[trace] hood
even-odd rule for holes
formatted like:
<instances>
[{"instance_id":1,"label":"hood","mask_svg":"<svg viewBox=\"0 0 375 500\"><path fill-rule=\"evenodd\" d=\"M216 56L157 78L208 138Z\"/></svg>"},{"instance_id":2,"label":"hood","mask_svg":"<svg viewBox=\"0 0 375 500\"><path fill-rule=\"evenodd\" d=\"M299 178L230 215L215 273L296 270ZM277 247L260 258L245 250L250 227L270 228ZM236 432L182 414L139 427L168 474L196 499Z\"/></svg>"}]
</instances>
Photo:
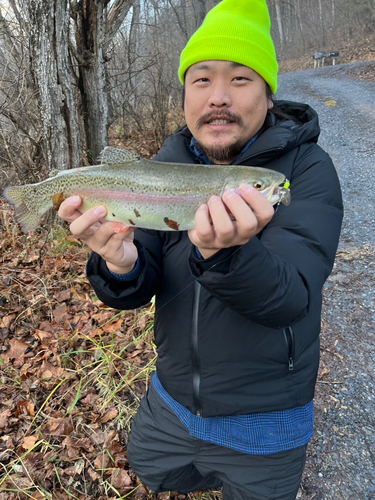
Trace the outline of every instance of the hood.
<instances>
[{"instance_id":1,"label":"hood","mask_svg":"<svg viewBox=\"0 0 375 500\"><path fill-rule=\"evenodd\" d=\"M240 157L236 163L240 164L251 159L253 166L262 165L279 156L305 143L310 142L317 143L320 132L319 120L316 111L306 104L296 102L280 100L275 100L275 113L269 112L263 127L264 131L246 153Z\"/></svg>"},{"instance_id":2,"label":"hood","mask_svg":"<svg viewBox=\"0 0 375 500\"><path fill-rule=\"evenodd\" d=\"M309 105L291 101L275 100L275 108L279 111L274 113L268 112L264 125L262 134L234 164L241 164L250 160L253 166L261 166L306 142L317 142L320 132L318 115ZM181 163L197 163L198 161L190 150L191 133L186 125L167 140L154 159L156 161L177 161Z\"/></svg>"}]
</instances>

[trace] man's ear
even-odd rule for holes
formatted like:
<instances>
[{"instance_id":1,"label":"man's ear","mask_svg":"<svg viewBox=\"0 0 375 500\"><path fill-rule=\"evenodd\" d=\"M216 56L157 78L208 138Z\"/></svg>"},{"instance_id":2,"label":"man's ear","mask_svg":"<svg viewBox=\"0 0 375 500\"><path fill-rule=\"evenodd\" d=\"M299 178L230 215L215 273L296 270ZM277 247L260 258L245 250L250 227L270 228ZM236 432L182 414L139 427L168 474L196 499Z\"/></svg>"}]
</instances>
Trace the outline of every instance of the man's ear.
<instances>
[{"instance_id":1,"label":"man's ear","mask_svg":"<svg viewBox=\"0 0 375 500\"><path fill-rule=\"evenodd\" d=\"M273 103L272 99L268 99L268 110L270 110L274 107L274 103Z\"/></svg>"}]
</instances>

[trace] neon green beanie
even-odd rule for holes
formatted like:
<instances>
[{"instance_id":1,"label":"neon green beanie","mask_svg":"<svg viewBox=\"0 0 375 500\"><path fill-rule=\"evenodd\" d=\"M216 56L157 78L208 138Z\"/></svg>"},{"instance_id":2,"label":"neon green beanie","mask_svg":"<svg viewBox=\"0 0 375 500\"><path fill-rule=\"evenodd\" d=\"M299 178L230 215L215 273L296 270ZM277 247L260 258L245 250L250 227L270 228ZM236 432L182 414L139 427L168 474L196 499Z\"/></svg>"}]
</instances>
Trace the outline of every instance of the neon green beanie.
<instances>
[{"instance_id":1,"label":"neon green beanie","mask_svg":"<svg viewBox=\"0 0 375 500\"><path fill-rule=\"evenodd\" d=\"M192 65L202 61L213 60L222 60L235 62L249 67L258 73L269 85L273 94L277 89L277 77L278 67L274 45L270 33L270 18L267 5L265 0L223 0L207 14L201 26L192 36L181 54L179 72L179 79L184 85L185 72Z\"/></svg>"}]
</instances>

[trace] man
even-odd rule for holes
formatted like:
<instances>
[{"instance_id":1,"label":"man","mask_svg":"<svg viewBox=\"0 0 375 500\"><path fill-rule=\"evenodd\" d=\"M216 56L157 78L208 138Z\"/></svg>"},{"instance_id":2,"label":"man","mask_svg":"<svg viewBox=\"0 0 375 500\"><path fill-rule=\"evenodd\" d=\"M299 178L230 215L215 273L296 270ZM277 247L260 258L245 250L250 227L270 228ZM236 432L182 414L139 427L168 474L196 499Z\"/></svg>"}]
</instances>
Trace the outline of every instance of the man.
<instances>
[{"instance_id":1,"label":"man","mask_svg":"<svg viewBox=\"0 0 375 500\"><path fill-rule=\"evenodd\" d=\"M154 491L176 491L183 493L223 486L223 499L291 500L296 498L305 462L306 447L313 430L313 396L319 360L319 338L322 287L332 268L341 226L342 206L339 183L330 158L316 144L319 133L318 118L308 105L271 100L277 88L277 64L270 32L269 14L264 0L224 0L211 10L182 53L179 75L185 87L185 111L187 126L168 139L156 158L160 161L262 166L283 172L290 181L292 204L275 208L254 188L243 185L236 191L226 191L221 198L213 197L196 212L196 228L185 233L137 230L122 234L110 223L102 223L106 208L98 207L81 215L79 211L80 198L67 199L60 208L60 216L71 223L71 231L93 249L86 273L99 298L108 305L120 309L139 308L156 295L155 334L158 351L157 371L133 424L128 451L129 463L144 483Z\"/></svg>"}]
</instances>

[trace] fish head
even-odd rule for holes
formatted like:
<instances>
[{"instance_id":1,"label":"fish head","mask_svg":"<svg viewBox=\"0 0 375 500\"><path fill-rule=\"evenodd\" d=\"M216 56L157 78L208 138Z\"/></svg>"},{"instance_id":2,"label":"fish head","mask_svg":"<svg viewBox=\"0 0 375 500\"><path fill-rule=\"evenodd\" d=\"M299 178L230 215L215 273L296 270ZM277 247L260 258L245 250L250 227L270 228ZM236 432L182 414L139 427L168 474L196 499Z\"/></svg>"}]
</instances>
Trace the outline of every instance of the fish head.
<instances>
[{"instance_id":1,"label":"fish head","mask_svg":"<svg viewBox=\"0 0 375 500\"><path fill-rule=\"evenodd\" d=\"M251 186L258 190L273 205L281 203L287 206L290 204L291 198L289 188L290 184L283 174L275 171L257 168L252 169L256 171L255 175L244 175L240 180L240 184L246 184ZM232 182L228 182L225 187L227 189L235 189L240 185L234 186Z\"/></svg>"}]
</instances>

